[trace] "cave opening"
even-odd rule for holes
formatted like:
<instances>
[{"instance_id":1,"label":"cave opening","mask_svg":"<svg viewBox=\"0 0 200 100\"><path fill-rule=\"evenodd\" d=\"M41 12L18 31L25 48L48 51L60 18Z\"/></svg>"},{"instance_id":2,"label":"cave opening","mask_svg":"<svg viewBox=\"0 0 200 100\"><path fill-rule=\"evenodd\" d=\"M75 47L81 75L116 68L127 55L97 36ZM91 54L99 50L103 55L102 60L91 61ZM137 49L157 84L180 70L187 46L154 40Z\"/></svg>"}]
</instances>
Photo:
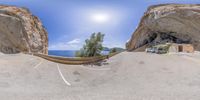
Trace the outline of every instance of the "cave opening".
<instances>
[{"instance_id":1,"label":"cave opening","mask_svg":"<svg viewBox=\"0 0 200 100\"><path fill-rule=\"evenodd\" d=\"M155 33L148 35L149 38L148 38L143 41L143 45L145 45L151 43L157 38L157 34Z\"/></svg>"},{"instance_id":2,"label":"cave opening","mask_svg":"<svg viewBox=\"0 0 200 100\"><path fill-rule=\"evenodd\" d=\"M172 32L167 32L169 33L163 32L154 32L148 35L148 39L147 37L143 42L143 45L147 45L148 44L150 46L154 46L160 44L172 43L183 44L191 44L191 38L189 36L185 35L179 35L178 33Z\"/></svg>"}]
</instances>

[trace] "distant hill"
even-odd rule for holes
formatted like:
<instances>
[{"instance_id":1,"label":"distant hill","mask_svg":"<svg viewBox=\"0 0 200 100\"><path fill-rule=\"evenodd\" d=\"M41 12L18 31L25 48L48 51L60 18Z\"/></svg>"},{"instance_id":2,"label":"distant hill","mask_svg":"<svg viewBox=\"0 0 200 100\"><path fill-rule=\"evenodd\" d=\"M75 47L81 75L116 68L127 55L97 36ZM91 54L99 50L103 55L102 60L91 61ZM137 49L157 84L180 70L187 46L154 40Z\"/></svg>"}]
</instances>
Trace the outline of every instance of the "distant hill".
<instances>
[{"instance_id":1,"label":"distant hill","mask_svg":"<svg viewBox=\"0 0 200 100\"><path fill-rule=\"evenodd\" d=\"M103 47L103 51L110 51L110 48L106 47Z\"/></svg>"}]
</instances>

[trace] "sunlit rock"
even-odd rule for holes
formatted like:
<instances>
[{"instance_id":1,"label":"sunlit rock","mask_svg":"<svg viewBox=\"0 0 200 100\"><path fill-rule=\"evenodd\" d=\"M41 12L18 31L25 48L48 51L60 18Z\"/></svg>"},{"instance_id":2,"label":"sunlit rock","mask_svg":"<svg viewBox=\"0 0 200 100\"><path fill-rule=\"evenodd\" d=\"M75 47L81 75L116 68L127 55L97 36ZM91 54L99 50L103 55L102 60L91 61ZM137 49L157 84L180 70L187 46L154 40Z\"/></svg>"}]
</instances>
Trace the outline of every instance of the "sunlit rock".
<instances>
[{"instance_id":1,"label":"sunlit rock","mask_svg":"<svg viewBox=\"0 0 200 100\"><path fill-rule=\"evenodd\" d=\"M141 47L163 43L171 42L174 43L184 43L193 44L195 50L200 50L200 5L193 5L173 4L164 4L162 5L157 5L149 7L142 18L138 27L134 33L133 34L129 42L127 42L126 46L127 50L131 51ZM145 48L141 49L144 50Z\"/></svg>"},{"instance_id":2,"label":"sunlit rock","mask_svg":"<svg viewBox=\"0 0 200 100\"><path fill-rule=\"evenodd\" d=\"M42 25L41 21L35 16L32 15L28 9L24 8L17 7L13 6L8 6L0 5L0 52L7 53L16 53L20 52L27 53L40 53L47 54L48 42L47 32L46 31Z\"/></svg>"}]
</instances>

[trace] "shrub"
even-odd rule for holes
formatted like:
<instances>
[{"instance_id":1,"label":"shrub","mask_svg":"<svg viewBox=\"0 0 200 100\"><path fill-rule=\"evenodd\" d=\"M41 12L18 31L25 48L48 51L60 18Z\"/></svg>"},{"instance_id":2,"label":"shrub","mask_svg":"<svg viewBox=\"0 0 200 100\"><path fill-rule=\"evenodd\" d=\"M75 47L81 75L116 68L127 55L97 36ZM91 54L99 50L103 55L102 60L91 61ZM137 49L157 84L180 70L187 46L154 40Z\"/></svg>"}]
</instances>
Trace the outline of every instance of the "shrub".
<instances>
[{"instance_id":1,"label":"shrub","mask_svg":"<svg viewBox=\"0 0 200 100\"><path fill-rule=\"evenodd\" d=\"M82 47L77 53L76 51L76 56L79 57L88 57L99 56L101 55L101 51L103 50L102 42L103 43L104 34L103 34L100 32L96 33L93 33L90 37L90 38L85 40L85 44L83 45L83 49Z\"/></svg>"},{"instance_id":2,"label":"shrub","mask_svg":"<svg viewBox=\"0 0 200 100\"><path fill-rule=\"evenodd\" d=\"M113 53L117 52L116 48L114 48L110 50L110 53Z\"/></svg>"}]
</instances>

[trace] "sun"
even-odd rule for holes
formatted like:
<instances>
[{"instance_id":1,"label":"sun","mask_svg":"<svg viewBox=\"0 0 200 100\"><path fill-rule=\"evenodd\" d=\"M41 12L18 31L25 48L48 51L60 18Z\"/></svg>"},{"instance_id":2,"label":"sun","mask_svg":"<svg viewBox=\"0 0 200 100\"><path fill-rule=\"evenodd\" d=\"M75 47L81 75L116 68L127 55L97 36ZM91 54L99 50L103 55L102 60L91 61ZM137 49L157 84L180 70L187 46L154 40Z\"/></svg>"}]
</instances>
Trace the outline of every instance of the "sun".
<instances>
[{"instance_id":1,"label":"sun","mask_svg":"<svg viewBox=\"0 0 200 100\"><path fill-rule=\"evenodd\" d=\"M92 14L91 18L93 22L94 21L96 23L105 23L109 21L110 16L108 14L102 13L94 13L96 14Z\"/></svg>"}]
</instances>

